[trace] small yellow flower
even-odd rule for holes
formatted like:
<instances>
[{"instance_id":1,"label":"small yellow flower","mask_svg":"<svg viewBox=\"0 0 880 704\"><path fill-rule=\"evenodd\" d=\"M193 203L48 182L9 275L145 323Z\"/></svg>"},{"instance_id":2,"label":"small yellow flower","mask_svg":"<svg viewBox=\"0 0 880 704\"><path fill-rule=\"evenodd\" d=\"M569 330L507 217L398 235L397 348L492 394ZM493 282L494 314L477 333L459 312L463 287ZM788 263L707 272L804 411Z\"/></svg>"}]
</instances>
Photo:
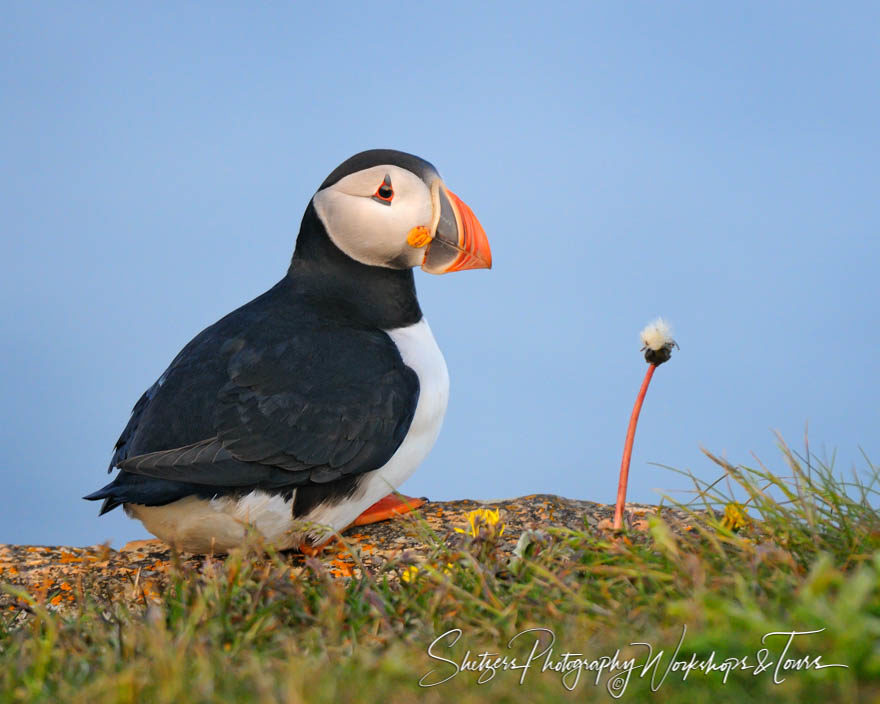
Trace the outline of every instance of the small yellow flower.
<instances>
[{"instance_id":1,"label":"small yellow flower","mask_svg":"<svg viewBox=\"0 0 880 704\"><path fill-rule=\"evenodd\" d=\"M414 581L419 571L418 567L414 565L409 566L402 572L401 577L402 581L409 583Z\"/></svg>"},{"instance_id":2,"label":"small yellow flower","mask_svg":"<svg viewBox=\"0 0 880 704\"><path fill-rule=\"evenodd\" d=\"M724 515L721 522L724 527L735 532L743 528L750 526L752 522L743 505L736 502L731 502L726 505Z\"/></svg>"},{"instance_id":3,"label":"small yellow flower","mask_svg":"<svg viewBox=\"0 0 880 704\"><path fill-rule=\"evenodd\" d=\"M455 528L455 531L460 533L469 534L473 537L477 537L481 523L490 527L499 526L497 535L502 535L504 531L504 524L500 522L500 513L498 509L477 509L467 514L468 523L469 525L467 529Z\"/></svg>"}]
</instances>

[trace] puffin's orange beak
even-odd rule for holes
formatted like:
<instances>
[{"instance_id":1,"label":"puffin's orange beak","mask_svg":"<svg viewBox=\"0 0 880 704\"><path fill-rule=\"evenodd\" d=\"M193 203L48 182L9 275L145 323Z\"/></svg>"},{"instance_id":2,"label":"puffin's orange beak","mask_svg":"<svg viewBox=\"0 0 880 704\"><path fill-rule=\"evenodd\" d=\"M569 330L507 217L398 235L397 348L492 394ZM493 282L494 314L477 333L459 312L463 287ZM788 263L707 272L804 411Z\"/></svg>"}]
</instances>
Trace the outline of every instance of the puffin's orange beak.
<instances>
[{"instance_id":1,"label":"puffin's orange beak","mask_svg":"<svg viewBox=\"0 0 880 704\"><path fill-rule=\"evenodd\" d=\"M437 223L434 230L433 238L427 247L422 265L423 270L435 274L441 274L470 269L491 268L492 258L490 247L484 229L468 205L438 181L433 188Z\"/></svg>"}]
</instances>

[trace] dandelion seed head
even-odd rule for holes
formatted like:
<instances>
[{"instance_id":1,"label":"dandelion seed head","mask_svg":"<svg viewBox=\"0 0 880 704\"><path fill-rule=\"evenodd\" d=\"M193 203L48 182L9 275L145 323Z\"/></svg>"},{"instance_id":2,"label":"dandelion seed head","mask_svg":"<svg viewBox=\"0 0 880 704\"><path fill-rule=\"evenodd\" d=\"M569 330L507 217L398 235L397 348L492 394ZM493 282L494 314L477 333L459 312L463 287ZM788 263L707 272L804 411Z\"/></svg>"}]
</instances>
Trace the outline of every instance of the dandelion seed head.
<instances>
[{"instance_id":1,"label":"dandelion seed head","mask_svg":"<svg viewBox=\"0 0 880 704\"><path fill-rule=\"evenodd\" d=\"M645 353L646 361L656 366L669 360L673 348L679 347L672 337L671 325L661 317L659 317L641 331L640 336L643 345L642 349Z\"/></svg>"},{"instance_id":2,"label":"dandelion seed head","mask_svg":"<svg viewBox=\"0 0 880 704\"><path fill-rule=\"evenodd\" d=\"M654 351L658 351L665 347L672 346L675 342L672 337L672 332L670 324L660 316L658 318L646 326L640 333L640 337L644 347Z\"/></svg>"}]
</instances>

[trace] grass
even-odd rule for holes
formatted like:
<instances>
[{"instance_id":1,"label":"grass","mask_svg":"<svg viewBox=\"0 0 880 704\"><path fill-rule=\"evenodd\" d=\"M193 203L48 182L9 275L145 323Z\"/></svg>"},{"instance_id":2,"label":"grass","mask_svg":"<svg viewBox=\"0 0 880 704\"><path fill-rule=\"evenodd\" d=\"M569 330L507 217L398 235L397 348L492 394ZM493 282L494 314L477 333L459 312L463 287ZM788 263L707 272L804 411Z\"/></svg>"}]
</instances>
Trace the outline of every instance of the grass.
<instances>
[{"instance_id":1,"label":"grass","mask_svg":"<svg viewBox=\"0 0 880 704\"><path fill-rule=\"evenodd\" d=\"M333 579L317 559L294 571L281 557L256 544L223 560L210 560L196 573L178 565L158 603L139 610L84 602L64 613L49 612L29 595L15 592L30 610L26 618L10 613L0 625L0 702L191 702L458 701L615 701L609 691L626 671L541 671L545 658L535 658L528 669L457 671L466 655L477 665L484 650L523 661L546 645L527 629L550 629L556 638L550 663L561 663L565 652L580 652L596 666L603 655L645 664L647 647L627 645L641 640L664 654L644 677L638 668L615 693L622 701L741 702L880 701L880 517L874 507L880 471L869 464L868 479L845 480L811 456L801 457L782 444L785 474L733 465L706 453L721 468L723 480L707 485L693 477L692 530L678 532L652 515L647 531L621 535L552 529L525 534L513 560L496 550L501 523L479 522L474 531L445 541L425 530L427 560L414 566L398 559L378 575L348 580ZM767 669L722 671L666 671L681 639L677 660L725 662L730 657L753 667L765 646ZM822 630L818 633L795 636L783 660L848 666L775 671L787 637L765 633ZM732 531L721 512L737 499L742 508L739 531Z\"/></svg>"}]
</instances>

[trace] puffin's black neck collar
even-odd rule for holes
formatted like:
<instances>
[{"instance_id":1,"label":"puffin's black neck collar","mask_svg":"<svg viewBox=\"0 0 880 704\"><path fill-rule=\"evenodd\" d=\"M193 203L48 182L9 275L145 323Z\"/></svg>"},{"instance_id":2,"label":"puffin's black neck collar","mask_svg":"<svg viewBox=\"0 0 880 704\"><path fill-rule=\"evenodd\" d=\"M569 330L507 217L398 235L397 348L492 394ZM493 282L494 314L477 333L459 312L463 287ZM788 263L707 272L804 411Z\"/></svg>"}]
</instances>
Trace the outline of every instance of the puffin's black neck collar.
<instances>
[{"instance_id":1,"label":"puffin's black neck collar","mask_svg":"<svg viewBox=\"0 0 880 704\"><path fill-rule=\"evenodd\" d=\"M342 252L330 239L311 202L305 212L287 278L298 294L309 300L326 315L350 324L386 329L404 327L418 322L422 315L416 296L413 272L409 268L400 270L362 264Z\"/></svg>"}]
</instances>

